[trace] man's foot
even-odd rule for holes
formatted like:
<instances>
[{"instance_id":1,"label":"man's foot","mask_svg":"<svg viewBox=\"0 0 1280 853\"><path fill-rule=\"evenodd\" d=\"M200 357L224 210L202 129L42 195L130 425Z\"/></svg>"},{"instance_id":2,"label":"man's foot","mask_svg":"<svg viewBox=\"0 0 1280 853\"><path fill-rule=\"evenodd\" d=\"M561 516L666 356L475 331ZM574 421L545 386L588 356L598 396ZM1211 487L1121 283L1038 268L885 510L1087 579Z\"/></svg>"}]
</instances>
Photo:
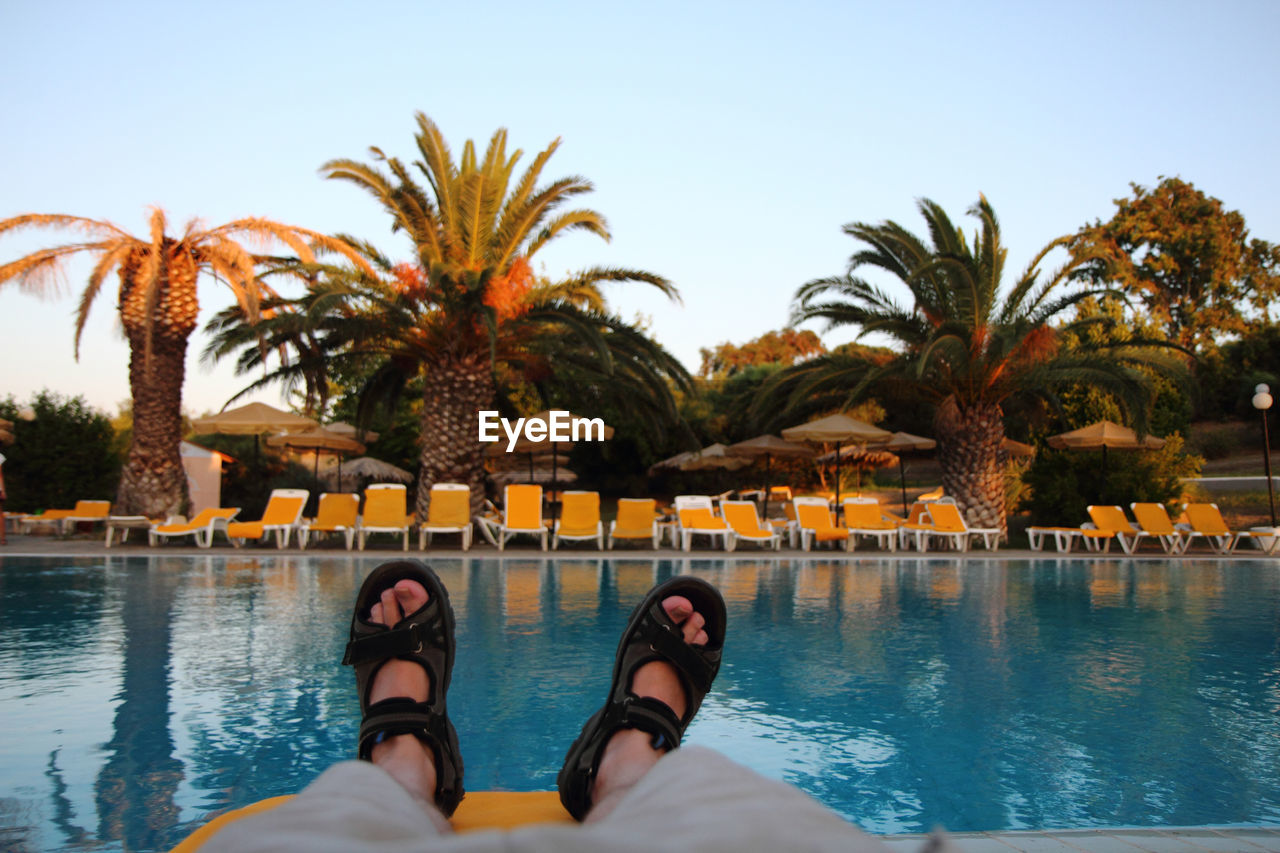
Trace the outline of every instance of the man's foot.
<instances>
[{"instance_id":1,"label":"man's foot","mask_svg":"<svg viewBox=\"0 0 1280 853\"><path fill-rule=\"evenodd\" d=\"M414 560L394 560L378 567L366 577L356 598L344 663L354 667L362 717L357 744L358 756L381 767L414 796L435 807L446 817L452 814L463 796L463 763L455 731L448 717L446 700L455 654L454 617L445 585L431 568Z\"/></svg>"},{"instance_id":2,"label":"man's foot","mask_svg":"<svg viewBox=\"0 0 1280 853\"><path fill-rule=\"evenodd\" d=\"M654 746L654 735L641 730L630 728L616 731L606 743L592 789L591 798L593 805L585 820L598 820L612 811L620 799L666 752ZM687 699L683 685L674 667L665 661L651 661L636 669L629 690L637 696L657 699L669 707L682 720L687 709ZM683 641L693 646L705 646L710 639L704 629L706 622L704 615L696 612L692 603L683 596L674 595L662 600L662 607L674 623L680 627Z\"/></svg>"},{"instance_id":3,"label":"man's foot","mask_svg":"<svg viewBox=\"0 0 1280 853\"><path fill-rule=\"evenodd\" d=\"M371 761L385 770L415 796L429 803L433 802L436 786L436 771L433 751L413 734L400 734L387 737L372 747ZM431 685L429 674L423 666L413 661L391 658L377 670L370 688L369 704L391 698L409 698L416 702L426 702L430 695ZM368 622L395 627L405 615L414 613L427 603L428 595L424 587L416 581L404 579L382 592L379 601L371 607Z\"/></svg>"}]
</instances>

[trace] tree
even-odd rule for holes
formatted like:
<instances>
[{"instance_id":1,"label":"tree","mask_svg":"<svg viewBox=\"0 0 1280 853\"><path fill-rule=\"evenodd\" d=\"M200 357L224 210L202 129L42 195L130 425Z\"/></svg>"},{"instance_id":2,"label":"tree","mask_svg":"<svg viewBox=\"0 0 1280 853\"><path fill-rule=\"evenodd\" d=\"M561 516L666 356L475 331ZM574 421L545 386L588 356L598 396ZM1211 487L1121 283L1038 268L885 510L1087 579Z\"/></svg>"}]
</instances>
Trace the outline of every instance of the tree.
<instances>
[{"instance_id":1,"label":"tree","mask_svg":"<svg viewBox=\"0 0 1280 853\"><path fill-rule=\"evenodd\" d=\"M594 267L553 282L535 276L531 261L539 250L561 235L579 229L609 239L604 217L590 209L561 210L567 202L593 188L583 177L567 177L540 186L542 171L560 143L555 140L512 182L521 151L506 154L507 131L497 130L481 159L469 139L456 163L438 127L418 112L416 140L421 159L409 165L372 148L375 163L384 163L387 170L352 160L333 160L321 169L327 177L350 182L372 195L391 217L392 232L405 232L416 254L412 263L395 264L367 243L360 245L381 273L330 269L293 308L307 318L309 332L322 342L329 361L368 377L362 395L366 412L378 401L391 401L413 380L420 381L423 400L418 510L424 514L431 484L444 481L468 483L477 510L484 495L483 445L478 441L477 411L492 409L522 384L544 395L569 382L579 388L578 397L606 393L634 408L675 417L667 381L685 382L688 378L678 362L638 330L606 312L598 285L607 282L646 282L676 300L676 289L662 277L642 271ZM314 359L303 358L281 367L256 384L278 380L314 367Z\"/></svg>"},{"instance_id":2,"label":"tree","mask_svg":"<svg viewBox=\"0 0 1280 853\"><path fill-rule=\"evenodd\" d=\"M4 470L9 508L27 511L51 508L71 508L79 499L108 499L116 485L120 469L120 459L113 449L113 429L107 416L91 408L82 397L65 398L46 390L35 394L29 405L35 416L27 420L20 415L18 405L12 397L0 402L0 418L14 422L15 445L5 448L6 461Z\"/></svg>"},{"instance_id":3,"label":"tree","mask_svg":"<svg viewBox=\"0 0 1280 853\"><path fill-rule=\"evenodd\" d=\"M198 312L197 279L205 271L230 287L242 312L256 317L260 298L268 292L255 276L258 259L240 244L243 238L282 243L305 260L314 260L314 248L339 252L362 266L366 262L343 241L301 228L259 218L240 219L209 229L192 219L178 238L169 237L163 210L153 209L148 238L136 238L110 222L63 215L27 214L0 221L0 235L33 227L79 230L90 239L36 251L0 267L0 285L13 281L30 290L45 291L56 281L64 259L83 251L97 258L76 311L75 342L77 359L80 337L93 303L112 270L119 272L118 311L130 349L129 379L135 427L115 503L118 513L161 516L182 511L186 498L186 482L179 451L181 436L181 400L187 342L196 325Z\"/></svg>"},{"instance_id":4,"label":"tree","mask_svg":"<svg viewBox=\"0 0 1280 853\"><path fill-rule=\"evenodd\" d=\"M1054 294L1084 259L1074 259L1042 280L1040 266L1067 238L1048 243L1001 296L1006 255L996 215L984 196L967 212L981 223L970 244L937 203L923 199L918 205L928 227L931 245L891 220L878 225L854 222L843 230L866 246L851 257L847 274L808 282L796 292L792 322L825 319L829 327L858 326L860 337L876 332L896 340L901 349L888 356L873 351L832 354L784 370L756 404L761 409L783 400L789 413L819 400L829 407L845 409L854 401L873 395L888 409L893 399L924 401L934 409L934 427L943 484L976 526L1006 526L1005 488L1000 453L1004 432L1002 405L1012 397L1029 394L1052 400L1054 388L1073 382L1090 382L1114 395L1142 428L1149 383L1140 366L1176 371L1178 363L1144 340L1092 345L1073 322L1056 329L1051 322L1093 291ZM887 272L901 281L912 296L912 305L900 306L888 293L859 275L866 267ZM1075 333L1084 344L1073 350L1062 346L1063 335ZM1106 323L1104 316L1077 322Z\"/></svg>"},{"instance_id":5,"label":"tree","mask_svg":"<svg viewBox=\"0 0 1280 853\"><path fill-rule=\"evenodd\" d=\"M721 343L712 349L700 348L702 363L698 375L704 379L723 378L753 366L770 365L787 366L801 360L825 353L826 349L817 335L809 330L798 330L789 327L778 331L770 331L739 346L728 342Z\"/></svg>"},{"instance_id":6,"label":"tree","mask_svg":"<svg viewBox=\"0 0 1280 853\"><path fill-rule=\"evenodd\" d=\"M1162 179L1153 191L1132 183L1133 198L1115 199L1117 211L1109 221L1086 226L1071 240L1071 250L1080 266L1073 275L1094 284L1115 284L1141 303L1147 314L1164 326L1170 339L1191 352L1203 354L1216 350L1221 336L1245 331L1248 321L1247 307L1257 311L1264 322L1270 322L1270 306L1280 293L1280 248L1262 240L1250 238L1241 213L1226 210L1223 203L1176 177Z\"/></svg>"}]
</instances>

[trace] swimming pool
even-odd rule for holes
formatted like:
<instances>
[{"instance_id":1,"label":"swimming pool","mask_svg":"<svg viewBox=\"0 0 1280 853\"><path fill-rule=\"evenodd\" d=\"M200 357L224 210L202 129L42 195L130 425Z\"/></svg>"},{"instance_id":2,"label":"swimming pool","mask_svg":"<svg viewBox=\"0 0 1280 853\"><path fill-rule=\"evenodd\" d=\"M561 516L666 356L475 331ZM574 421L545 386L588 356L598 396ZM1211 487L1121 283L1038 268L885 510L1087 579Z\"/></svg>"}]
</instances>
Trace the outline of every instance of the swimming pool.
<instances>
[{"instance_id":1,"label":"swimming pool","mask_svg":"<svg viewBox=\"0 0 1280 853\"><path fill-rule=\"evenodd\" d=\"M1274 561L1110 559L855 559L460 559L432 561L452 592L460 646L450 703L467 764L468 789L552 789L565 749L604 694L618 633L633 603L658 579L688 571L718 584L729 602L730 628L722 674L688 736L776 778L790 780L870 831L975 830L1280 822L1280 566ZM339 666L353 590L381 558L243 556L62 558L0 558L0 622L0 848L20 850L164 850L215 811L298 789L329 764L350 754L359 716L348 671Z\"/></svg>"}]
</instances>

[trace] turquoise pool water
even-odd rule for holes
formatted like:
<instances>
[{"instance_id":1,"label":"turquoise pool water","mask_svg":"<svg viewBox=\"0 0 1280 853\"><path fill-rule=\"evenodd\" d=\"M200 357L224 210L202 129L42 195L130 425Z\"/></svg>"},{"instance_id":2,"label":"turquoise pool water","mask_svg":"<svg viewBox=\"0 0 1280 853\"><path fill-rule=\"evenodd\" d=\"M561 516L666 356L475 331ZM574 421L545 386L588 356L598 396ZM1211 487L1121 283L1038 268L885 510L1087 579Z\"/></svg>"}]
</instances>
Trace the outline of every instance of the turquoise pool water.
<instances>
[{"instance_id":1,"label":"turquoise pool water","mask_svg":"<svg viewBox=\"0 0 1280 853\"><path fill-rule=\"evenodd\" d=\"M719 585L729 602L730 630L721 677L688 735L774 777L791 781L872 832L902 831L1258 823L1280 822L1280 561L1060 560L859 559L447 560L433 562L452 592L461 643L450 701L473 789L552 789L566 747L604 694L616 637L633 602L657 580L690 571ZM296 790L331 763L349 755L359 717L348 673L339 664L353 592L379 559L231 556L0 559L0 848L8 850L162 850L218 810Z\"/></svg>"}]
</instances>

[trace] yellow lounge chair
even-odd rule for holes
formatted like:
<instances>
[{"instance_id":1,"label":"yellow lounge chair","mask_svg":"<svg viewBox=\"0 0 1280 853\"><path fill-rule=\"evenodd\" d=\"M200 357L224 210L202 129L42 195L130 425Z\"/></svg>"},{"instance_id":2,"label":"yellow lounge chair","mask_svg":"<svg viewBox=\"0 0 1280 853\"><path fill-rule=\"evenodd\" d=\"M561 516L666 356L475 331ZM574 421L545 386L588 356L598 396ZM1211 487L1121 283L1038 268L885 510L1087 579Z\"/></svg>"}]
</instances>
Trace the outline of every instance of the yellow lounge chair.
<instances>
[{"instance_id":1,"label":"yellow lounge chair","mask_svg":"<svg viewBox=\"0 0 1280 853\"><path fill-rule=\"evenodd\" d=\"M47 524L54 528L55 532L60 533L64 530L63 521L74 513L74 509L47 509L40 513L24 515L19 522L24 534L30 532L31 527L43 524Z\"/></svg>"},{"instance_id":2,"label":"yellow lounge chair","mask_svg":"<svg viewBox=\"0 0 1280 853\"><path fill-rule=\"evenodd\" d=\"M501 514L496 518L480 517L481 529L489 540L501 550L505 549L506 542L517 534L538 536L542 551L547 551L548 529L542 517L542 486L529 484L509 484L504 489L504 504Z\"/></svg>"},{"instance_id":3,"label":"yellow lounge chair","mask_svg":"<svg viewBox=\"0 0 1280 853\"><path fill-rule=\"evenodd\" d=\"M753 542L765 548L779 549L781 540L780 533L761 524L757 512L755 503L748 501L723 501L721 505L723 518L732 531L726 544L726 550L733 550L739 542Z\"/></svg>"},{"instance_id":4,"label":"yellow lounge chair","mask_svg":"<svg viewBox=\"0 0 1280 853\"><path fill-rule=\"evenodd\" d=\"M878 545L892 552L897 548L899 522L884 513L878 501L872 498L851 498L843 501L845 526L850 532L851 540L856 546L856 537L863 536L875 539Z\"/></svg>"},{"instance_id":5,"label":"yellow lounge chair","mask_svg":"<svg viewBox=\"0 0 1280 853\"><path fill-rule=\"evenodd\" d=\"M886 516L897 523L899 529L898 550L907 550L912 543L916 541L914 530L922 525L930 525L931 521L928 510L930 505L941 498L941 490L937 490L935 497L923 496L912 502L906 518L901 518L888 511L883 511Z\"/></svg>"},{"instance_id":6,"label":"yellow lounge chair","mask_svg":"<svg viewBox=\"0 0 1280 853\"><path fill-rule=\"evenodd\" d=\"M1119 506L1089 505L1087 510L1093 524L1096 529L1115 539L1126 554L1132 553L1140 535L1140 531L1132 524Z\"/></svg>"},{"instance_id":7,"label":"yellow lounge chair","mask_svg":"<svg viewBox=\"0 0 1280 853\"><path fill-rule=\"evenodd\" d=\"M298 532L299 547L306 549L311 532L320 535L340 532L344 537L347 550L352 550L359 519L359 495L352 493L322 493L320 498L315 519L299 527Z\"/></svg>"},{"instance_id":8,"label":"yellow lounge chair","mask_svg":"<svg viewBox=\"0 0 1280 853\"><path fill-rule=\"evenodd\" d=\"M1266 553L1273 553L1280 538L1273 532L1247 531L1232 531L1223 518L1217 505L1213 503L1192 503L1185 507L1184 515L1190 528L1187 534L1187 540L1184 551L1189 547L1193 538L1204 538L1211 548L1223 554L1232 552L1241 540L1252 539Z\"/></svg>"},{"instance_id":9,"label":"yellow lounge chair","mask_svg":"<svg viewBox=\"0 0 1280 853\"><path fill-rule=\"evenodd\" d=\"M675 497L675 503L677 518L677 533L682 549L687 552L691 550L694 535L704 535L712 538L719 537L724 548L730 550L729 539L732 531L724 520L714 515L711 497L700 495L683 495Z\"/></svg>"},{"instance_id":10,"label":"yellow lounge chair","mask_svg":"<svg viewBox=\"0 0 1280 853\"><path fill-rule=\"evenodd\" d=\"M834 543L843 542L846 551L850 550L852 541L847 528L834 525L829 504L826 498L813 496L801 496L793 499L801 547L808 552L815 543L829 542Z\"/></svg>"},{"instance_id":11,"label":"yellow lounge chair","mask_svg":"<svg viewBox=\"0 0 1280 853\"><path fill-rule=\"evenodd\" d=\"M148 532L149 544L153 546L163 539L191 536L199 548L210 548L215 531L221 530L225 533L229 522L238 514L241 508L209 508L202 511L189 521L176 521L154 525Z\"/></svg>"},{"instance_id":12,"label":"yellow lounge chair","mask_svg":"<svg viewBox=\"0 0 1280 853\"><path fill-rule=\"evenodd\" d=\"M561 511L560 517L555 523L552 538L552 548L557 549L560 540L581 541L595 540L597 549L604 549L604 538L603 525L600 515L600 500L598 491L565 491L562 496Z\"/></svg>"},{"instance_id":13,"label":"yellow lounge chair","mask_svg":"<svg viewBox=\"0 0 1280 853\"><path fill-rule=\"evenodd\" d=\"M472 542L473 526L470 510L470 489L468 485L456 483L436 483L432 486L429 498L428 519L419 525L419 550L425 550L434 533L459 533L461 537L461 549L468 552Z\"/></svg>"},{"instance_id":14,"label":"yellow lounge chair","mask_svg":"<svg viewBox=\"0 0 1280 853\"><path fill-rule=\"evenodd\" d=\"M406 510L406 487L401 484L377 484L366 487L364 506L357 534L358 549L364 551L367 537L370 533L389 533L393 535L399 534L402 538L402 549L408 551L409 532L412 519Z\"/></svg>"},{"instance_id":15,"label":"yellow lounge chair","mask_svg":"<svg viewBox=\"0 0 1280 853\"><path fill-rule=\"evenodd\" d=\"M1003 533L999 528L976 528L969 526L954 499L942 498L928 504L928 522L904 525L905 528L911 530L915 538L917 550L922 551L927 550L929 539L936 537L948 541L960 552L967 552L974 536L980 537L988 550L995 550Z\"/></svg>"},{"instance_id":16,"label":"yellow lounge chair","mask_svg":"<svg viewBox=\"0 0 1280 853\"><path fill-rule=\"evenodd\" d=\"M274 489L259 521L231 522L227 525L226 536L237 548L249 540L262 540L274 532L278 549L286 548L293 531L300 527L302 513L310 492L304 489Z\"/></svg>"},{"instance_id":17,"label":"yellow lounge chair","mask_svg":"<svg viewBox=\"0 0 1280 853\"><path fill-rule=\"evenodd\" d=\"M72 511L61 519L62 534L67 535L73 532L77 523L106 523L110 514L111 502L103 500L79 500Z\"/></svg>"},{"instance_id":18,"label":"yellow lounge chair","mask_svg":"<svg viewBox=\"0 0 1280 853\"><path fill-rule=\"evenodd\" d=\"M660 543L661 529L658 525L658 517L655 499L633 499L623 498L618 500L616 518L611 522L606 539L606 547L611 550L615 539L634 539L639 540L650 539L652 548L657 549Z\"/></svg>"},{"instance_id":19,"label":"yellow lounge chair","mask_svg":"<svg viewBox=\"0 0 1280 853\"><path fill-rule=\"evenodd\" d=\"M1184 538L1183 532L1176 528L1165 507L1159 503L1134 502L1130 506L1139 529L1138 539L1134 543L1135 551L1142 538L1151 538L1158 541L1166 553L1173 554L1181 553L1189 540Z\"/></svg>"}]
</instances>

